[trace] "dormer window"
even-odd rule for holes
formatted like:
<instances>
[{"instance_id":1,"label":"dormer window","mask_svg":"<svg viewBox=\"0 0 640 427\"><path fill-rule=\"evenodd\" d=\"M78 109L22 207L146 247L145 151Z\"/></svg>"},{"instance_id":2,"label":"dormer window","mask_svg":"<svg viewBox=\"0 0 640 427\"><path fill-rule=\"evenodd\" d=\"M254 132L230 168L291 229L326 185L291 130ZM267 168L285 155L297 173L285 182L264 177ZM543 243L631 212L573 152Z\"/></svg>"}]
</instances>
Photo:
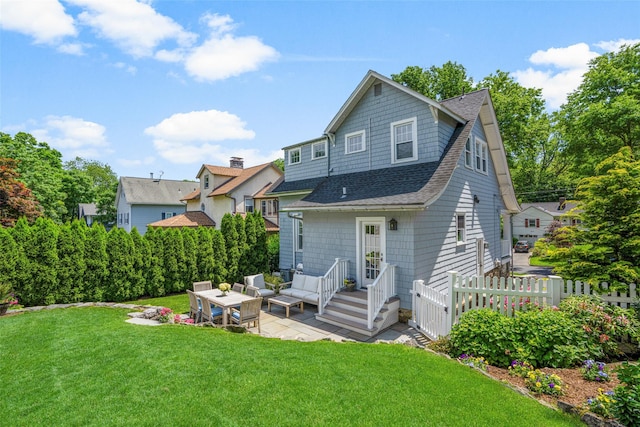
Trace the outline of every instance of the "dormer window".
<instances>
[{"instance_id":1,"label":"dormer window","mask_svg":"<svg viewBox=\"0 0 640 427\"><path fill-rule=\"evenodd\" d=\"M299 147L289 150L289 164L297 164L301 162L301 150Z\"/></svg>"},{"instance_id":2,"label":"dormer window","mask_svg":"<svg viewBox=\"0 0 640 427\"><path fill-rule=\"evenodd\" d=\"M312 158L313 160L326 157L326 141L321 141L323 142L317 142L312 145Z\"/></svg>"},{"instance_id":3,"label":"dormer window","mask_svg":"<svg viewBox=\"0 0 640 427\"><path fill-rule=\"evenodd\" d=\"M347 154L364 151L366 149L365 142L365 130L351 133L345 135L345 154Z\"/></svg>"}]
</instances>

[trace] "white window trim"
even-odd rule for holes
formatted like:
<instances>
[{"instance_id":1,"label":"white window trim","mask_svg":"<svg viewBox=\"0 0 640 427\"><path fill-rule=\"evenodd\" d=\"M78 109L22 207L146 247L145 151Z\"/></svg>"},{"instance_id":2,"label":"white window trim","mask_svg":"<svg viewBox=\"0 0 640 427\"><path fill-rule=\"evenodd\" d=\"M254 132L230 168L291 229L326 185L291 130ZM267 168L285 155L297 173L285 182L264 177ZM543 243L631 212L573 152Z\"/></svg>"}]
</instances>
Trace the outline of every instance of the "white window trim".
<instances>
[{"instance_id":1,"label":"white window trim","mask_svg":"<svg viewBox=\"0 0 640 427\"><path fill-rule=\"evenodd\" d=\"M475 136L475 141L474 148L475 146L474 166L476 171L484 174L488 174L488 147L487 143L483 140ZM480 160L480 167L478 167L477 162L478 157Z\"/></svg>"},{"instance_id":2,"label":"white window trim","mask_svg":"<svg viewBox=\"0 0 640 427\"><path fill-rule=\"evenodd\" d=\"M345 154L350 154L360 152L362 152L366 150L366 134L365 130L359 130L361 131L352 132L345 135ZM359 135L363 136L362 137L362 148L359 150L349 151L349 146L348 141L350 137L358 136Z\"/></svg>"},{"instance_id":3,"label":"white window trim","mask_svg":"<svg viewBox=\"0 0 640 427\"><path fill-rule=\"evenodd\" d=\"M320 142L316 142L312 144L311 151L311 160L315 160L325 158L327 157L327 143L326 141L322 141ZM318 145L323 145L324 147L324 155L320 156L316 156L316 154L315 147Z\"/></svg>"},{"instance_id":4,"label":"white window trim","mask_svg":"<svg viewBox=\"0 0 640 427\"><path fill-rule=\"evenodd\" d=\"M474 155L473 148L474 150L474 145L471 140L471 136L466 140L464 154L465 163L465 167L472 169L474 168ZM469 156L469 163L467 163L467 153Z\"/></svg>"},{"instance_id":5,"label":"white window trim","mask_svg":"<svg viewBox=\"0 0 640 427\"><path fill-rule=\"evenodd\" d=\"M294 227L294 252L303 252L304 244L304 228L302 219L294 219L293 223ZM302 237L302 247L300 247L300 237Z\"/></svg>"},{"instance_id":6,"label":"white window trim","mask_svg":"<svg viewBox=\"0 0 640 427\"><path fill-rule=\"evenodd\" d=\"M465 245L467 242L467 228L466 213L462 212L456 212L455 217L455 222L456 234L455 236L457 245ZM463 236L462 240L458 240L458 235L460 230L458 226L458 218L461 216L465 217L464 218L464 227L462 231L463 232Z\"/></svg>"},{"instance_id":7,"label":"white window trim","mask_svg":"<svg viewBox=\"0 0 640 427\"><path fill-rule=\"evenodd\" d=\"M301 163L302 158L301 153L301 149L299 146L298 148L294 148L289 150L288 153L288 164L290 165L297 164ZM298 153L298 159L300 159L296 162L292 162L292 153L293 153L297 151Z\"/></svg>"},{"instance_id":8,"label":"white window trim","mask_svg":"<svg viewBox=\"0 0 640 427\"><path fill-rule=\"evenodd\" d=\"M397 121L390 124L391 153L391 159L393 164L397 163L401 163L418 160L417 128L417 117L413 117L413 118ZM412 123L412 157L403 159L397 159L396 156L395 127L407 124Z\"/></svg>"}]
</instances>

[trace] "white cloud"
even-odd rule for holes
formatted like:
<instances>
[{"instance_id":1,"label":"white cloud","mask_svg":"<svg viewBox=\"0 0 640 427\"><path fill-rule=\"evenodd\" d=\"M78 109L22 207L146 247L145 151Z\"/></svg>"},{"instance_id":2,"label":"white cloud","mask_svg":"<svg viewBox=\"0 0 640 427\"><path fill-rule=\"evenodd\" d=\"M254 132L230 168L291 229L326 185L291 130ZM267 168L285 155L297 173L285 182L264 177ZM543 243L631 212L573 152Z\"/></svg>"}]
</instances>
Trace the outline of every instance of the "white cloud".
<instances>
[{"instance_id":1,"label":"white cloud","mask_svg":"<svg viewBox=\"0 0 640 427\"><path fill-rule=\"evenodd\" d=\"M185 30L169 17L157 13L149 4L130 0L109 1L99 0L70 0L72 4L87 8L77 16L79 21L94 28L100 36L112 41L127 53L135 57L151 56L155 48L161 43L168 40L174 40L181 46L190 46L198 36Z\"/></svg>"},{"instance_id":2,"label":"white cloud","mask_svg":"<svg viewBox=\"0 0 640 427\"><path fill-rule=\"evenodd\" d=\"M80 43L63 43L58 46L57 49L59 52L79 56L84 54L84 45Z\"/></svg>"},{"instance_id":3,"label":"white cloud","mask_svg":"<svg viewBox=\"0 0 640 427\"><path fill-rule=\"evenodd\" d=\"M134 167L148 165L153 164L155 160L155 157L151 156L149 156L142 159L127 159L121 158L117 159L117 163L122 166L125 167Z\"/></svg>"},{"instance_id":4,"label":"white cloud","mask_svg":"<svg viewBox=\"0 0 640 427\"><path fill-rule=\"evenodd\" d=\"M256 136L254 131L246 129L246 123L237 116L227 112L212 110L205 111L195 111L188 113L177 113L153 126L146 128L144 132L154 138L154 145L160 156L176 163L187 163L200 162L205 157L225 149L220 145L211 143L233 140L251 140Z\"/></svg>"},{"instance_id":5,"label":"white cloud","mask_svg":"<svg viewBox=\"0 0 640 427\"><path fill-rule=\"evenodd\" d=\"M592 50L586 43L578 43L570 46L537 51L530 56L529 61L534 65L524 70L517 70L513 74L517 81L524 86L540 88L549 108L558 109L566 100L568 94L576 90L582 82L583 76L588 70L589 61L601 54ZM615 41L606 41L600 42L594 45L608 51L615 50L624 43L631 44L633 40L621 40Z\"/></svg>"},{"instance_id":6,"label":"white cloud","mask_svg":"<svg viewBox=\"0 0 640 427\"><path fill-rule=\"evenodd\" d=\"M130 74L135 75L137 71L136 67L122 62L118 62L112 65L115 66L113 67L124 70Z\"/></svg>"},{"instance_id":7,"label":"white cloud","mask_svg":"<svg viewBox=\"0 0 640 427\"><path fill-rule=\"evenodd\" d=\"M197 79L212 81L225 79L245 72L257 70L264 62L276 60L280 55L275 49L263 43L259 38L252 36L236 37L230 33L234 28L232 19L228 16L212 15L208 14L204 17L211 31L209 38L201 45L193 49L188 55L185 62L185 67L188 73Z\"/></svg>"},{"instance_id":8,"label":"white cloud","mask_svg":"<svg viewBox=\"0 0 640 427\"><path fill-rule=\"evenodd\" d=\"M637 43L640 43L640 39L620 39L613 41L602 41L594 45L606 51L607 52L611 52L619 50L622 45L633 45Z\"/></svg>"},{"instance_id":9,"label":"white cloud","mask_svg":"<svg viewBox=\"0 0 640 427\"><path fill-rule=\"evenodd\" d=\"M63 38L67 36L75 36L77 31L74 25L74 20L72 16L66 14L64 8L58 0L41 0L37 1L27 0L1 0L2 13L0 15L0 25L3 29L8 30L16 31L33 37L36 43L56 44Z\"/></svg>"},{"instance_id":10,"label":"white cloud","mask_svg":"<svg viewBox=\"0 0 640 427\"><path fill-rule=\"evenodd\" d=\"M53 116L48 116L30 132L37 140L46 142L51 146L61 151L66 158L73 158L77 156L84 157L99 158L102 154L110 152L109 145L105 134L107 130L102 125L79 118L70 116Z\"/></svg>"}]
</instances>

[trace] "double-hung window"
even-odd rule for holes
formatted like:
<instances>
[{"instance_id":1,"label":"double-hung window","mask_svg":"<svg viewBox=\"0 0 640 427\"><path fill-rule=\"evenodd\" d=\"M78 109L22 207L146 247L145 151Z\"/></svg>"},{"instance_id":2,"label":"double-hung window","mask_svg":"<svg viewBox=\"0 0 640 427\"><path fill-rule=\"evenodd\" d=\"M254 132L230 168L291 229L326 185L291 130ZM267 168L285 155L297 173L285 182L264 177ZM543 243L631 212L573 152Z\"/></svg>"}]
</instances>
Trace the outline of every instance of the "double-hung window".
<instances>
[{"instance_id":1,"label":"double-hung window","mask_svg":"<svg viewBox=\"0 0 640 427\"><path fill-rule=\"evenodd\" d=\"M487 166L488 156L488 150L487 143L483 141L476 137L475 140L475 155L476 163L475 167L477 171L487 174L488 170Z\"/></svg>"},{"instance_id":2,"label":"double-hung window","mask_svg":"<svg viewBox=\"0 0 640 427\"><path fill-rule=\"evenodd\" d=\"M409 119L391 123L392 163L396 163L417 160L417 118L416 117Z\"/></svg>"},{"instance_id":3,"label":"double-hung window","mask_svg":"<svg viewBox=\"0 0 640 427\"><path fill-rule=\"evenodd\" d=\"M254 210L254 202L253 198L249 197L245 197L244 201L245 207L245 213L252 213Z\"/></svg>"},{"instance_id":4,"label":"double-hung window","mask_svg":"<svg viewBox=\"0 0 640 427\"><path fill-rule=\"evenodd\" d=\"M365 141L365 131L363 130L361 131L349 133L345 135L345 154L360 152L366 150Z\"/></svg>"},{"instance_id":5,"label":"double-hung window","mask_svg":"<svg viewBox=\"0 0 640 427\"><path fill-rule=\"evenodd\" d=\"M326 141L321 141L323 142L317 142L312 145L312 160L313 160L326 157L327 150L326 147Z\"/></svg>"},{"instance_id":6,"label":"double-hung window","mask_svg":"<svg viewBox=\"0 0 640 427\"><path fill-rule=\"evenodd\" d=\"M466 242L466 217L464 213L457 213L456 216L456 234L457 244L461 244Z\"/></svg>"},{"instance_id":7,"label":"double-hung window","mask_svg":"<svg viewBox=\"0 0 640 427\"><path fill-rule=\"evenodd\" d=\"M471 138L468 138L465 145L465 166L469 168L473 169L473 155Z\"/></svg>"},{"instance_id":8,"label":"double-hung window","mask_svg":"<svg viewBox=\"0 0 640 427\"><path fill-rule=\"evenodd\" d=\"M301 151L300 147L289 150L289 164L297 164L301 162Z\"/></svg>"}]
</instances>

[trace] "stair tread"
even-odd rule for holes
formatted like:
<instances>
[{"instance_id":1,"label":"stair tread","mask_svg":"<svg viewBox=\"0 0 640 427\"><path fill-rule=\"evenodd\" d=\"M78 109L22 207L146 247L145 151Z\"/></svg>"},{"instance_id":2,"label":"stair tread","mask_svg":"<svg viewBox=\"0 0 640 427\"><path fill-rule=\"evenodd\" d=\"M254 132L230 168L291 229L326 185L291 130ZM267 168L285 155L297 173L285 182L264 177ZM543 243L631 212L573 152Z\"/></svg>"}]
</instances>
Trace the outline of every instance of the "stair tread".
<instances>
[{"instance_id":1,"label":"stair tread","mask_svg":"<svg viewBox=\"0 0 640 427\"><path fill-rule=\"evenodd\" d=\"M359 319L363 319L366 323L367 315L366 311L364 313L357 311L351 310L347 308L339 307L329 305L325 308L325 312L336 312L341 313L350 317L353 317ZM382 320L382 318L379 314L374 320Z\"/></svg>"},{"instance_id":2,"label":"stair tread","mask_svg":"<svg viewBox=\"0 0 640 427\"><path fill-rule=\"evenodd\" d=\"M378 328L374 326L372 329L368 329L366 320L362 322L350 320L339 317L337 317L325 312L323 315L316 315L316 318L320 320L324 319L325 320L329 320L345 325L360 329L364 331L374 332L378 330Z\"/></svg>"}]
</instances>

